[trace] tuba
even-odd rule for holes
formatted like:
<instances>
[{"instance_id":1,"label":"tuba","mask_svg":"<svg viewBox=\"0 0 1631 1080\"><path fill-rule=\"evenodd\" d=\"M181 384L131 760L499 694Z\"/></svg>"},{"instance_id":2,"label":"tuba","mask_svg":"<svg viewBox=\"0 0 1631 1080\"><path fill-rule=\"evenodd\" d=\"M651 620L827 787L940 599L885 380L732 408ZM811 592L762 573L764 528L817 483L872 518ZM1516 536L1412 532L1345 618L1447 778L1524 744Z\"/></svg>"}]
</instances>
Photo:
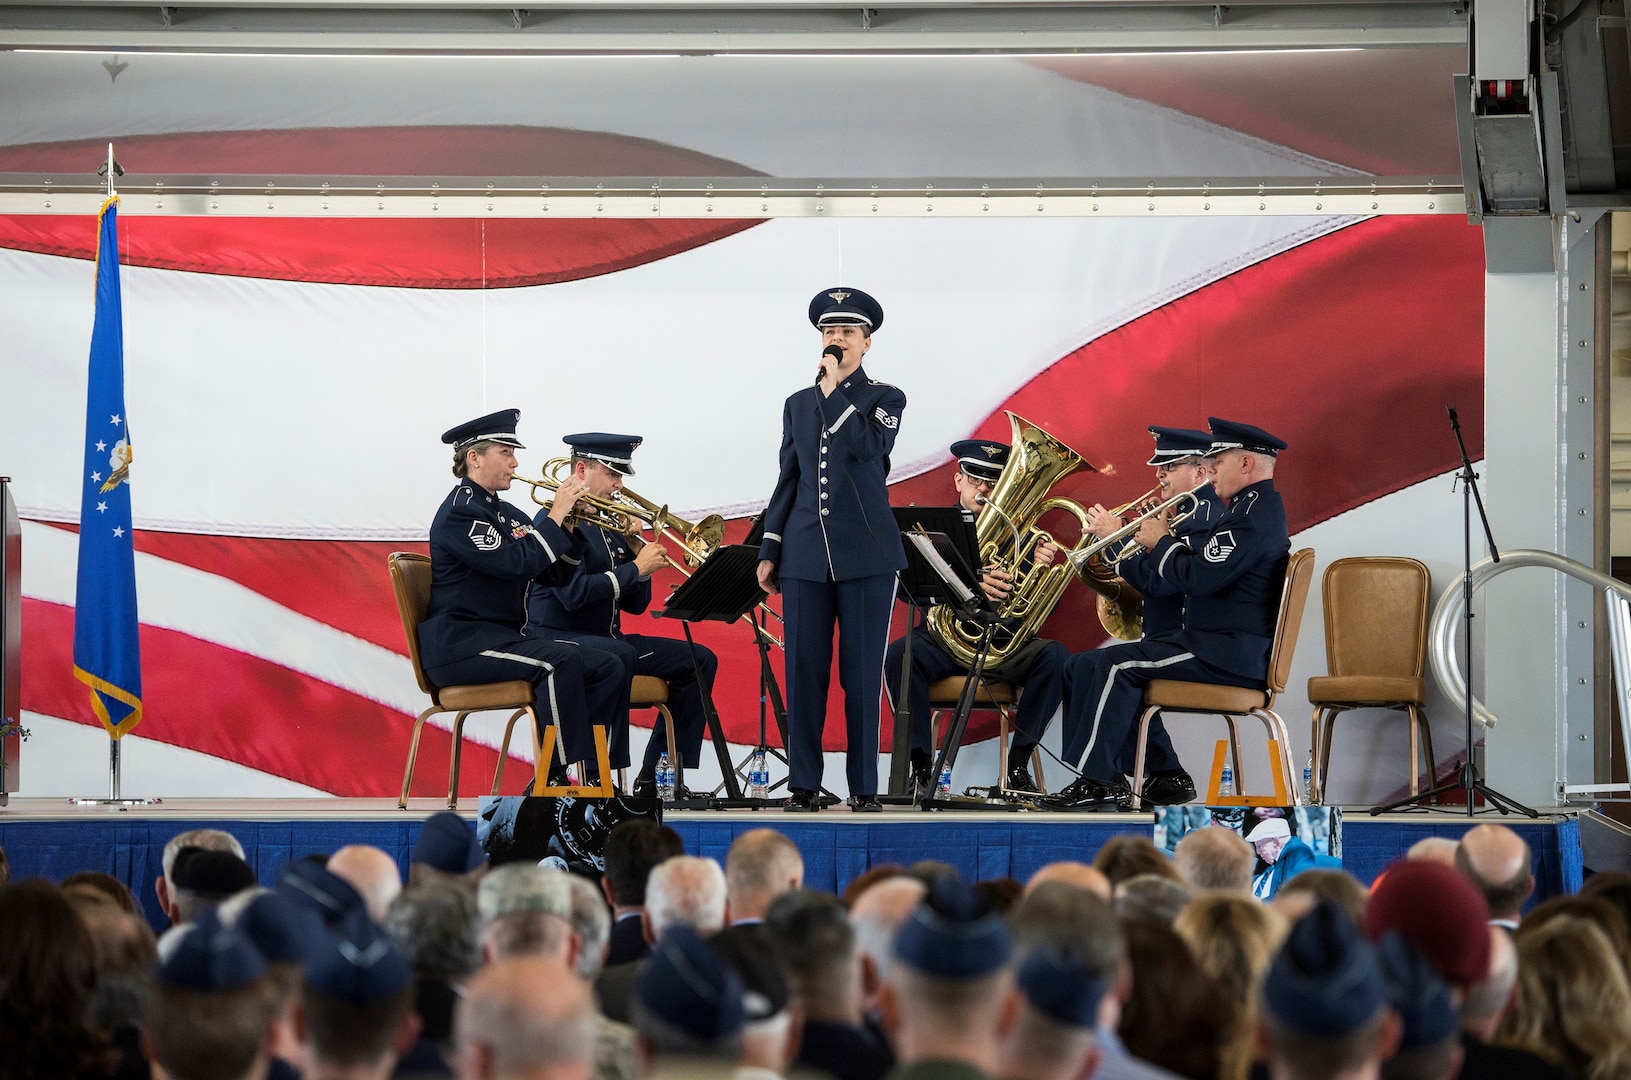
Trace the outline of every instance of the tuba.
<instances>
[{"instance_id":1,"label":"tuba","mask_svg":"<svg viewBox=\"0 0 1631 1080\"><path fill-rule=\"evenodd\" d=\"M1100 619L1115 637L1137 638L1141 630L1141 598L1097 559L1077 567L1071 558L1041 568L1026 558L1038 541L1053 538L1035 524L1045 514L1059 509L1075 517L1082 533L1077 550L1096 540L1086 529L1086 509L1069 498L1046 496L1053 484L1083 466L1094 469L1078 452L1010 411L1011 437L1010 457L976 521L976 537L981 565L996 565L1012 574L1012 590L998 611L1004 623L993 636L986 663L996 669L1032 641L1057 605L1072 577L1078 575L1099 597ZM931 606L926 625L948 654L963 666L972 667L983 635L980 627L963 622L947 604Z\"/></svg>"}]
</instances>

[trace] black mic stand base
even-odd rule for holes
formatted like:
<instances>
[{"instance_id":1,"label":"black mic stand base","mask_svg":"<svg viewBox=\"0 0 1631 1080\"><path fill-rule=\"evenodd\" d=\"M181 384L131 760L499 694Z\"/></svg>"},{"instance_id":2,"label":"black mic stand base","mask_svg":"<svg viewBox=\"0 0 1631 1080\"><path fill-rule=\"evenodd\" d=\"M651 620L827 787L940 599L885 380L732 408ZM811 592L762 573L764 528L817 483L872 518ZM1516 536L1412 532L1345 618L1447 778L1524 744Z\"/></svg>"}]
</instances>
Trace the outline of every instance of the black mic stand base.
<instances>
[{"instance_id":1,"label":"black mic stand base","mask_svg":"<svg viewBox=\"0 0 1631 1080\"><path fill-rule=\"evenodd\" d=\"M1387 813L1419 811L1456 814L1463 813L1468 817L1498 811L1502 814L1519 813L1533 819L1539 817L1539 812L1489 787L1478 776L1476 768L1470 760L1470 747L1469 760L1460 766L1455 780L1386 805L1372 807L1368 812L1372 817ZM1465 807L1455 803L1439 806L1429 805L1432 799L1452 793L1461 793L1465 800ZM1482 796L1486 804L1481 810L1475 808L1475 796Z\"/></svg>"}]
</instances>

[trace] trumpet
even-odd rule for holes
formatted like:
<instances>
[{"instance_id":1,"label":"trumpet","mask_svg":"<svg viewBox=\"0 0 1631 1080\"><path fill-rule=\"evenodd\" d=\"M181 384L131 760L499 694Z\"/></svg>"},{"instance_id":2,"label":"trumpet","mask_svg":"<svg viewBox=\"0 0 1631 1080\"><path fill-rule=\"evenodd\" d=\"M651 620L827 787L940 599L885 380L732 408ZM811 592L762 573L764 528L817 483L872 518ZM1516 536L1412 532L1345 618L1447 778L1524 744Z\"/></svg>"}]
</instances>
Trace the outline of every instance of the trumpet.
<instances>
[{"instance_id":1,"label":"trumpet","mask_svg":"<svg viewBox=\"0 0 1631 1080\"><path fill-rule=\"evenodd\" d=\"M1067 557L1078 570L1094 559L1104 566L1113 570L1123 561L1143 550L1134 538L1145 521L1165 516L1169 529L1193 516L1200 504L1199 497L1192 492L1184 492L1159 502L1160 488L1155 488L1138 498L1110 511L1118 517L1133 514L1122 526L1109 535L1070 552Z\"/></svg>"}]
</instances>

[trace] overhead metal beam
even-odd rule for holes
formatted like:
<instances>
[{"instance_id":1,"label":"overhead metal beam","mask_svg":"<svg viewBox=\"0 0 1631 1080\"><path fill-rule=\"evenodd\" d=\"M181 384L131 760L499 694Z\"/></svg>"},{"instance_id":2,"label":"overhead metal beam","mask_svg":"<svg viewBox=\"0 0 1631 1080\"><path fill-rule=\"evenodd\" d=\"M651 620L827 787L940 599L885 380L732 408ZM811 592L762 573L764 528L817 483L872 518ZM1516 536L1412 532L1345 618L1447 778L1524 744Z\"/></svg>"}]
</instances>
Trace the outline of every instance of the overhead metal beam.
<instances>
[{"instance_id":1,"label":"overhead metal beam","mask_svg":"<svg viewBox=\"0 0 1631 1080\"><path fill-rule=\"evenodd\" d=\"M298 0L214 0L210 3L165 5L119 0L56 3L0 0L0 49L221 53L454 55L1008 54L1355 48L1463 45L1467 38L1465 5L1451 0L1341 3L1332 0L1208 3L1185 0L1150 5L1117 0L1033 0L1027 3L904 0L884 6L816 0L683 0L666 3L589 0L535 7L454 0Z\"/></svg>"},{"instance_id":2,"label":"overhead metal beam","mask_svg":"<svg viewBox=\"0 0 1631 1080\"><path fill-rule=\"evenodd\" d=\"M355 177L179 178L119 183L124 215L283 218L684 218L761 219L787 217L1091 217L1411 215L1467 214L1459 180L1426 178L1317 178L1110 180L1051 179L1042 181L944 179L874 183L852 180L722 178L497 179L359 178ZM94 181L64 183L59 177L0 175L0 214L95 214L105 194Z\"/></svg>"}]
</instances>

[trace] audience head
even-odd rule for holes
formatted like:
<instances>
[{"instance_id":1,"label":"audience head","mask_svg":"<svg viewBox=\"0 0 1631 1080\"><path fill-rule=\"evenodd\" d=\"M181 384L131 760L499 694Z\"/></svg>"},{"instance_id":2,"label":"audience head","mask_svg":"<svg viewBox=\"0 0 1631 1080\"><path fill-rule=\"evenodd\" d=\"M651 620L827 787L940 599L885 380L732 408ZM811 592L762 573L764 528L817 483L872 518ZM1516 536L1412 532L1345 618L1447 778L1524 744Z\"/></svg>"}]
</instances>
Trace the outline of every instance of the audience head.
<instances>
[{"instance_id":1,"label":"audience head","mask_svg":"<svg viewBox=\"0 0 1631 1080\"><path fill-rule=\"evenodd\" d=\"M1264 979L1259 1037L1273 1062L1289 1077L1328 1077L1386 1060L1397 1048L1399 1021L1387 1004L1385 983L1372 945L1336 905L1323 901L1293 926Z\"/></svg>"},{"instance_id":2,"label":"audience head","mask_svg":"<svg viewBox=\"0 0 1631 1080\"><path fill-rule=\"evenodd\" d=\"M856 933L840 900L828 894L803 888L785 892L771 904L765 923L774 943L777 955L787 969L794 989L809 1020L857 1023L861 1020L861 968L856 946Z\"/></svg>"},{"instance_id":3,"label":"audience head","mask_svg":"<svg viewBox=\"0 0 1631 1080\"><path fill-rule=\"evenodd\" d=\"M465 884L449 878L426 878L402 891L392 902L387 912L383 927L418 978L437 981L452 985L461 984L483 966L482 929L475 898Z\"/></svg>"},{"instance_id":4,"label":"audience head","mask_svg":"<svg viewBox=\"0 0 1631 1080\"><path fill-rule=\"evenodd\" d=\"M1227 891L1250 894L1256 857L1253 849L1238 832L1225 826L1210 825L1187 832L1174 848L1173 864L1184 881L1195 891Z\"/></svg>"},{"instance_id":5,"label":"audience head","mask_svg":"<svg viewBox=\"0 0 1631 1080\"><path fill-rule=\"evenodd\" d=\"M1501 1022L1512 1006L1517 980L1517 953L1510 933L1499 926L1489 926L1490 950L1489 972L1485 979L1467 987L1459 1009L1462 1030L1482 1042L1491 1043Z\"/></svg>"},{"instance_id":6,"label":"audience head","mask_svg":"<svg viewBox=\"0 0 1631 1080\"><path fill-rule=\"evenodd\" d=\"M648 1061L672 1056L723 1059L734 1064L739 1055L743 1025L746 1021L743 980L702 937L684 925L674 927L658 939L649 957L638 967L631 989L631 1021L639 1037L641 1054Z\"/></svg>"},{"instance_id":7,"label":"audience head","mask_svg":"<svg viewBox=\"0 0 1631 1080\"><path fill-rule=\"evenodd\" d=\"M1119 1024L1120 999L1130 987L1130 972L1123 929L1109 902L1096 893L1054 880L1031 887L1009 918L1014 949L1020 962L1032 951L1045 948L1070 950L1080 956L1094 978L1107 988L1101 1024L1113 1028Z\"/></svg>"},{"instance_id":8,"label":"audience head","mask_svg":"<svg viewBox=\"0 0 1631 1080\"><path fill-rule=\"evenodd\" d=\"M1427 957L1452 986L1462 987L1485 979L1488 971L1489 937L1485 931L1489 910L1482 895L1463 874L1440 863L1428 861L1404 861L1393 864L1376 883L1366 906L1365 930L1372 941L1380 940L1391 929L1399 932Z\"/></svg>"},{"instance_id":9,"label":"audience head","mask_svg":"<svg viewBox=\"0 0 1631 1080\"><path fill-rule=\"evenodd\" d=\"M683 842L675 830L648 819L640 818L619 823L608 833L604 855L605 869L602 884L609 902L617 909L637 908L645 905L647 881L652 870L666 860L684 854Z\"/></svg>"},{"instance_id":10,"label":"audience head","mask_svg":"<svg viewBox=\"0 0 1631 1080\"><path fill-rule=\"evenodd\" d=\"M1625 969L1631 973L1631 936L1617 907L1600 896L1577 895L1554 896L1535 906L1523 920L1523 926L1533 923L1538 927L1553 919L1567 917L1581 918L1594 924L1608 939L1614 954Z\"/></svg>"},{"instance_id":11,"label":"audience head","mask_svg":"<svg viewBox=\"0 0 1631 1080\"><path fill-rule=\"evenodd\" d=\"M1484 896L1492 919L1516 920L1534 887L1529 844L1513 830L1503 825L1490 823L1474 826L1464 834L1455 852L1454 865L1473 882Z\"/></svg>"},{"instance_id":12,"label":"audience head","mask_svg":"<svg viewBox=\"0 0 1631 1080\"><path fill-rule=\"evenodd\" d=\"M1140 874L1154 874L1176 879L1179 875L1170 858L1154 845L1148 836L1142 834L1122 833L1111 837L1100 849L1093 861L1094 867L1104 874L1112 887Z\"/></svg>"},{"instance_id":13,"label":"audience head","mask_svg":"<svg viewBox=\"0 0 1631 1080\"><path fill-rule=\"evenodd\" d=\"M410 855L409 885L426 878L440 876L467 881L477 877L486 864L486 855L478 841L473 826L451 811L441 811L426 819Z\"/></svg>"},{"instance_id":14,"label":"audience head","mask_svg":"<svg viewBox=\"0 0 1631 1080\"><path fill-rule=\"evenodd\" d=\"M499 960L476 975L467 985L455 1019L456 1073L460 1080L585 1080L592 1075L596 1044L593 996L586 985L556 959L544 956L525 956Z\"/></svg>"},{"instance_id":15,"label":"audience head","mask_svg":"<svg viewBox=\"0 0 1631 1080\"><path fill-rule=\"evenodd\" d=\"M777 958L767 947L768 931L759 925L740 925L726 928L709 940L709 945L741 978L744 988L743 1005L744 1019L738 1063L740 1067L762 1069L778 1075L783 1074L797 1055L801 1028L795 1021L788 984Z\"/></svg>"},{"instance_id":16,"label":"audience head","mask_svg":"<svg viewBox=\"0 0 1631 1080\"><path fill-rule=\"evenodd\" d=\"M140 907L133 893L122 881L108 873L96 871L81 871L64 878L60 887L72 902L71 892L79 892L85 895L98 895L129 915L141 915Z\"/></svg>"},{"instance_id":17,"label":"audience head","mask_svg":"<svg viewBox=\"0 0 1631 1080\"><path fill-rule=\"evenodd\" d=\"M1368 894L1364 886L1350 874L1344 871L1314 867L1303 871L1281 884L1270 904L1289 923L1296 921L1324 899L1339 906L1356 926L1364 926Z\"/></svg>"},{"instance_id":18,"label":"audience head","mask_svg":"<svg viewBox=\"0 0 1631 1080\"><path fill-rule=\"evenodd\" d=\"M1578 894L1582 898L1600 899L1610 903L1619 911L1622 921L1631 930L1631 873L1620 871L1600 871L1586 877Z\"/></svg>"},{"instance_id":19,"label":"audience head","mask_svg":"<svg viewBox=\"0 0 1631 1080\"><path fill-rule=\"evenodd\" d=\"M1462 1055L1459 1020L1449 986L1420 952L1395 931L1385 936L1376 949L1389 1003L1399 1021L1398 1050L1382 1064L1383 1080L1449 1080L1459 1074Z\"/></svg>"},{"instance_id":20,"label":"audience head","mask_svg":"<svg viewBox=\"0 0 1631 1080\"><path fill-rule=\"evenodd\" d=\"M180 849L167 876L174 913L171 921L179 923L190 922L204 910L214 907L237 893L256 885L255 873L242 858L229 852L189 846Z\"/></svg>"},{"instance_id":21,"label":"audience head","mask_svg":"<svg viewBox=\"0 0 1631 1080\"><path fill-rule=\"evenodd\" d=\"M1114 889L1114 908L1118 917L1124 920L1134 918L1154 920L1170 926L1178 914L1190 901L1191 895L1187 887L1176 878L1155 874L1138 874L1119 883Z\"/></svg>"},{"instance_id":22,"label":"audience head","mask_svg":"<svg viewBox=\"0 0 1631 1080\"><path fill-rule=\"evenodd\" d=\"M1121 922L1131 974L1131 986L1121 1010L1118 1033L1131 1055L1187 1078L1207 1078L1219 1075L1233 1029L1234 1015L1221 990L1206 976L1181 938L1166 924L1144 918Z\"/></svg>"},{"instance_id":23,"label":"audience head","mask_svg":"<svg viewBox=\"0 0 1631 1080\"><path fill-rule=\"evenodd\" d=\"M230 833L214 829L196 829L177 834L167 842L161 856L162 874L155 882L155 889L160 905L173 924L187 922L196 910L196 903L191 900L177 897L172 874L175 863L182 848L200 848L204 850L229 853L240 859L244 859L244 851L240 842ZM181 910L184 903L187 911Z\"/></svg>"},{"instance_id":24,"label":"audience head","mask_svg":"<svg viewBox=\"0 0 1631 1080\"><path fill-rule=\"evenodd\" d=\"M95 1028L105 1031L137 1027L142 1017L157 956L154 935L145 920L107 902L91 909L75 908L91 936L96 958L96 984L90 1008L90 1022Z\"/></svg>"},{"instance_id":25,"label":"audience head","mask_svg":"<svg viewBox=\"0 0 1631 1080\"><path fill-rule=\"evenodd\" d=\"M1086 890L1107 901L1112 900L1112 884L1103 872L1096 867L1082 862L1065 860L1047 864L1035 871L1026 884L1027 893L1045 883L1056 882Z\"/></svg>"},{"instance_id":26,"label":"audience head","mask_svg":"<svg viewBox=\"0 0 1631 1080\"><path fill-rule=\"evenodd\" d=\"M325 1065L388 1075L396 1060L413 1044L421 1025L414 1011L415 985L412 969L388 935L369 924L351 925L349 936L325 936L306 966L297 1021L309 1064L315 1072Z\"/></svg>"},{"instance_id":27,"label":"audience head","mask_svg":"<svg viewBox=\"0 0 1631 1080\"><path fill-rule=\"evenodd\" d=\"M1003 1075L1038 1080L1071 1080L1091 1074L1099 1058L1094 1038L1101 1002L1109 988L1076 949L1047 946L1032 950L1019 961L1014 980L1023 1003L999 1053Z\"/></svg>"},{"instance_id":28,"label":"audience head","mask_svg":"<svg viewBox=\"0 0 1631 1080\"><path fill-rule=\"evenodd\" d=\"M1015 907L1023 895L1024 886L1009 876L976 881L972 887L982 898L990 909L1000 915L1006 915Z\"/></svg>"},{"instance_id":29,"label":"audience head","mask_svg":"<svg viewBox=\"0 0 1631 1080\"><path fill-rule=\"evenodd\" d=\"M673 927L684 926L705 937L724 927L727 897L725 875L718 862L712 859L681 855L672 858L657 866L647 879L644 916L651 940L658 940Z\"/></svg>"},{"instance_id":30,"label":"audience head","mask_svg":"<svg viewBox=\"0 0 1631 1080\"><path fill-rule=\"evenodd\" d=\"M1224 1050L1226 1076L1244 1075L1252 1059L1257 1008L1261 981L1289 929L1279 914L1248 895L1232 891L1206 893L1197 897L1178 914L1172 928L1187 945L1202 971L1222 993L1231 1013L1230 1036Z\"/></svg>"},{"instance_id":31,"label":"audience head","mask_svg":"<svg viewBox=\"0 0 1631 1080\"><path fill-rule=\"evenodd\" d=\"M1583 917L1563 916L1532 927L1526 920L1515 936L1519 990L1514 1004L1499 1029L1499 1039L1565 1065L1574 1076L1586 1080L1626 1075L1631 1068L1631 996L1625 973L1601 929Z\"/></svg>"},{"instance_id":32,"label":"audience head","mask_svg":"<svg viewBox=\"0 0 1631 1080\"><path fill-rule=\"evenodd\" d=\"M391 903L402 890L401 876L395 859L379 848L363 845L352 845L341 848L329 860L326 869L352 886L363 899L369 917L377 924L383 924Z\"/></svg>"},{"instance_id":33,"label":"audience head","mask_svg":"<svg viewBox=\"0 0 1631 1080\"><path fill-rule=\"evenodd\" d=\"M96 984L97 954L91 934L58 890L42 880L28 879L0 887L0 1028L0 1047L11 1075L26 1080L83 1076L96 1070L104 1043L86 1023Z\"/></svg>"},{"instance_id":34,"label":"audience head","mask_svg":"<svg viewBox=\"0 0 1631 1080\"><path fill-rule=\"evenodd\" d=\"M905 868L898 863L887 863L873 866L849 882L842 891L841 898L846 907L851 907L862 894L874 885L889 879L905 875Z\"/></svg>"},{"instance_id":35,"label":"audience head","mask_svg":"<svg viewBox=\"0 0 1631 1080\"><path fill-rule=\"evenodd\" d=\"M150 1059L175 1080L232 1080L258 1074L269 1057L272 1025L279 1008L278 996L263 957L241 933L222 925L214 911L204 911L190 923L165 935L146 1018L145 1043Z\"/></svg>"},{"instance_id":36,"label":"audience head","mask_svg":"<svg viewBox=\"0 0 1631 1080\"><path fill-rule=\"evenodd\" d=\"M575 969L579 977L592 983L602 970L609 945L611 926L611 913L601 891L587 880L574 874L568 874L567 879L571 904L570 926L577 939L578 954Z\"/></svg>"},{"instance_id":37,"label":"audience head","mask_svg":"<svg viewBox=\"0 0 1631 1080\"><path fill-rule=\"evenodd\" d=\"M326 869L326 858L301 858L290 863L281 870L277 892L303 907L331 931L341 931L356 924L370 921L364 897L350 883Z\"/></svg>"},{"instance_id":38,"label":"audience head","mask_svg":"<svg viewBox=\"0 0 1631 1080\"><path fill-rule=\"evenodd\" d=\"M483 949L490 960L533 955L549 956L567 967L574 967L578 958L573 928L573 899L567 873L526 863L506 863L491 870L481 881L477 895Z\"/></svg>"},{"instance_id":39,"label":"audience head","mask_svg":"<svg viewBox=\"0 0 1631 1080\"><path fill-rule=\"evenodd\" d=\"M730 920L762 920L771 902L782 893L802 886L804 873L803 861L797 846L782 833L767 827L747 831L737 836L728 850L724 870L726 880Z\"/></svg>"},{"instance_id":40,"label":"audience head","mask_svg":"<svg viewBox=\"0 0 1631 1080\"><path fill-rule=\"evenodd\" d=\"M1459 846L1457 841L1446 837L1430 836L1417 841L1407 850L1405 858L1409 861L1432 861L1454 866L1456 861L1456 854Z\"/></svg>"},{"instance_id":41,"label":"audience head","mask_svg":"<svg viewBox=\"0 0 1631 1080\"><path fill-rule=\"evenodd\" d=\"M865 1006L869 1009L875 1006L879 989L891 972L895 938L900 928L926 895L927 887L918 879L903 875L885 879L855 897L850 909L850 921L855 933L856 949L860 959Z\"/></svg>"}]
</instances>

